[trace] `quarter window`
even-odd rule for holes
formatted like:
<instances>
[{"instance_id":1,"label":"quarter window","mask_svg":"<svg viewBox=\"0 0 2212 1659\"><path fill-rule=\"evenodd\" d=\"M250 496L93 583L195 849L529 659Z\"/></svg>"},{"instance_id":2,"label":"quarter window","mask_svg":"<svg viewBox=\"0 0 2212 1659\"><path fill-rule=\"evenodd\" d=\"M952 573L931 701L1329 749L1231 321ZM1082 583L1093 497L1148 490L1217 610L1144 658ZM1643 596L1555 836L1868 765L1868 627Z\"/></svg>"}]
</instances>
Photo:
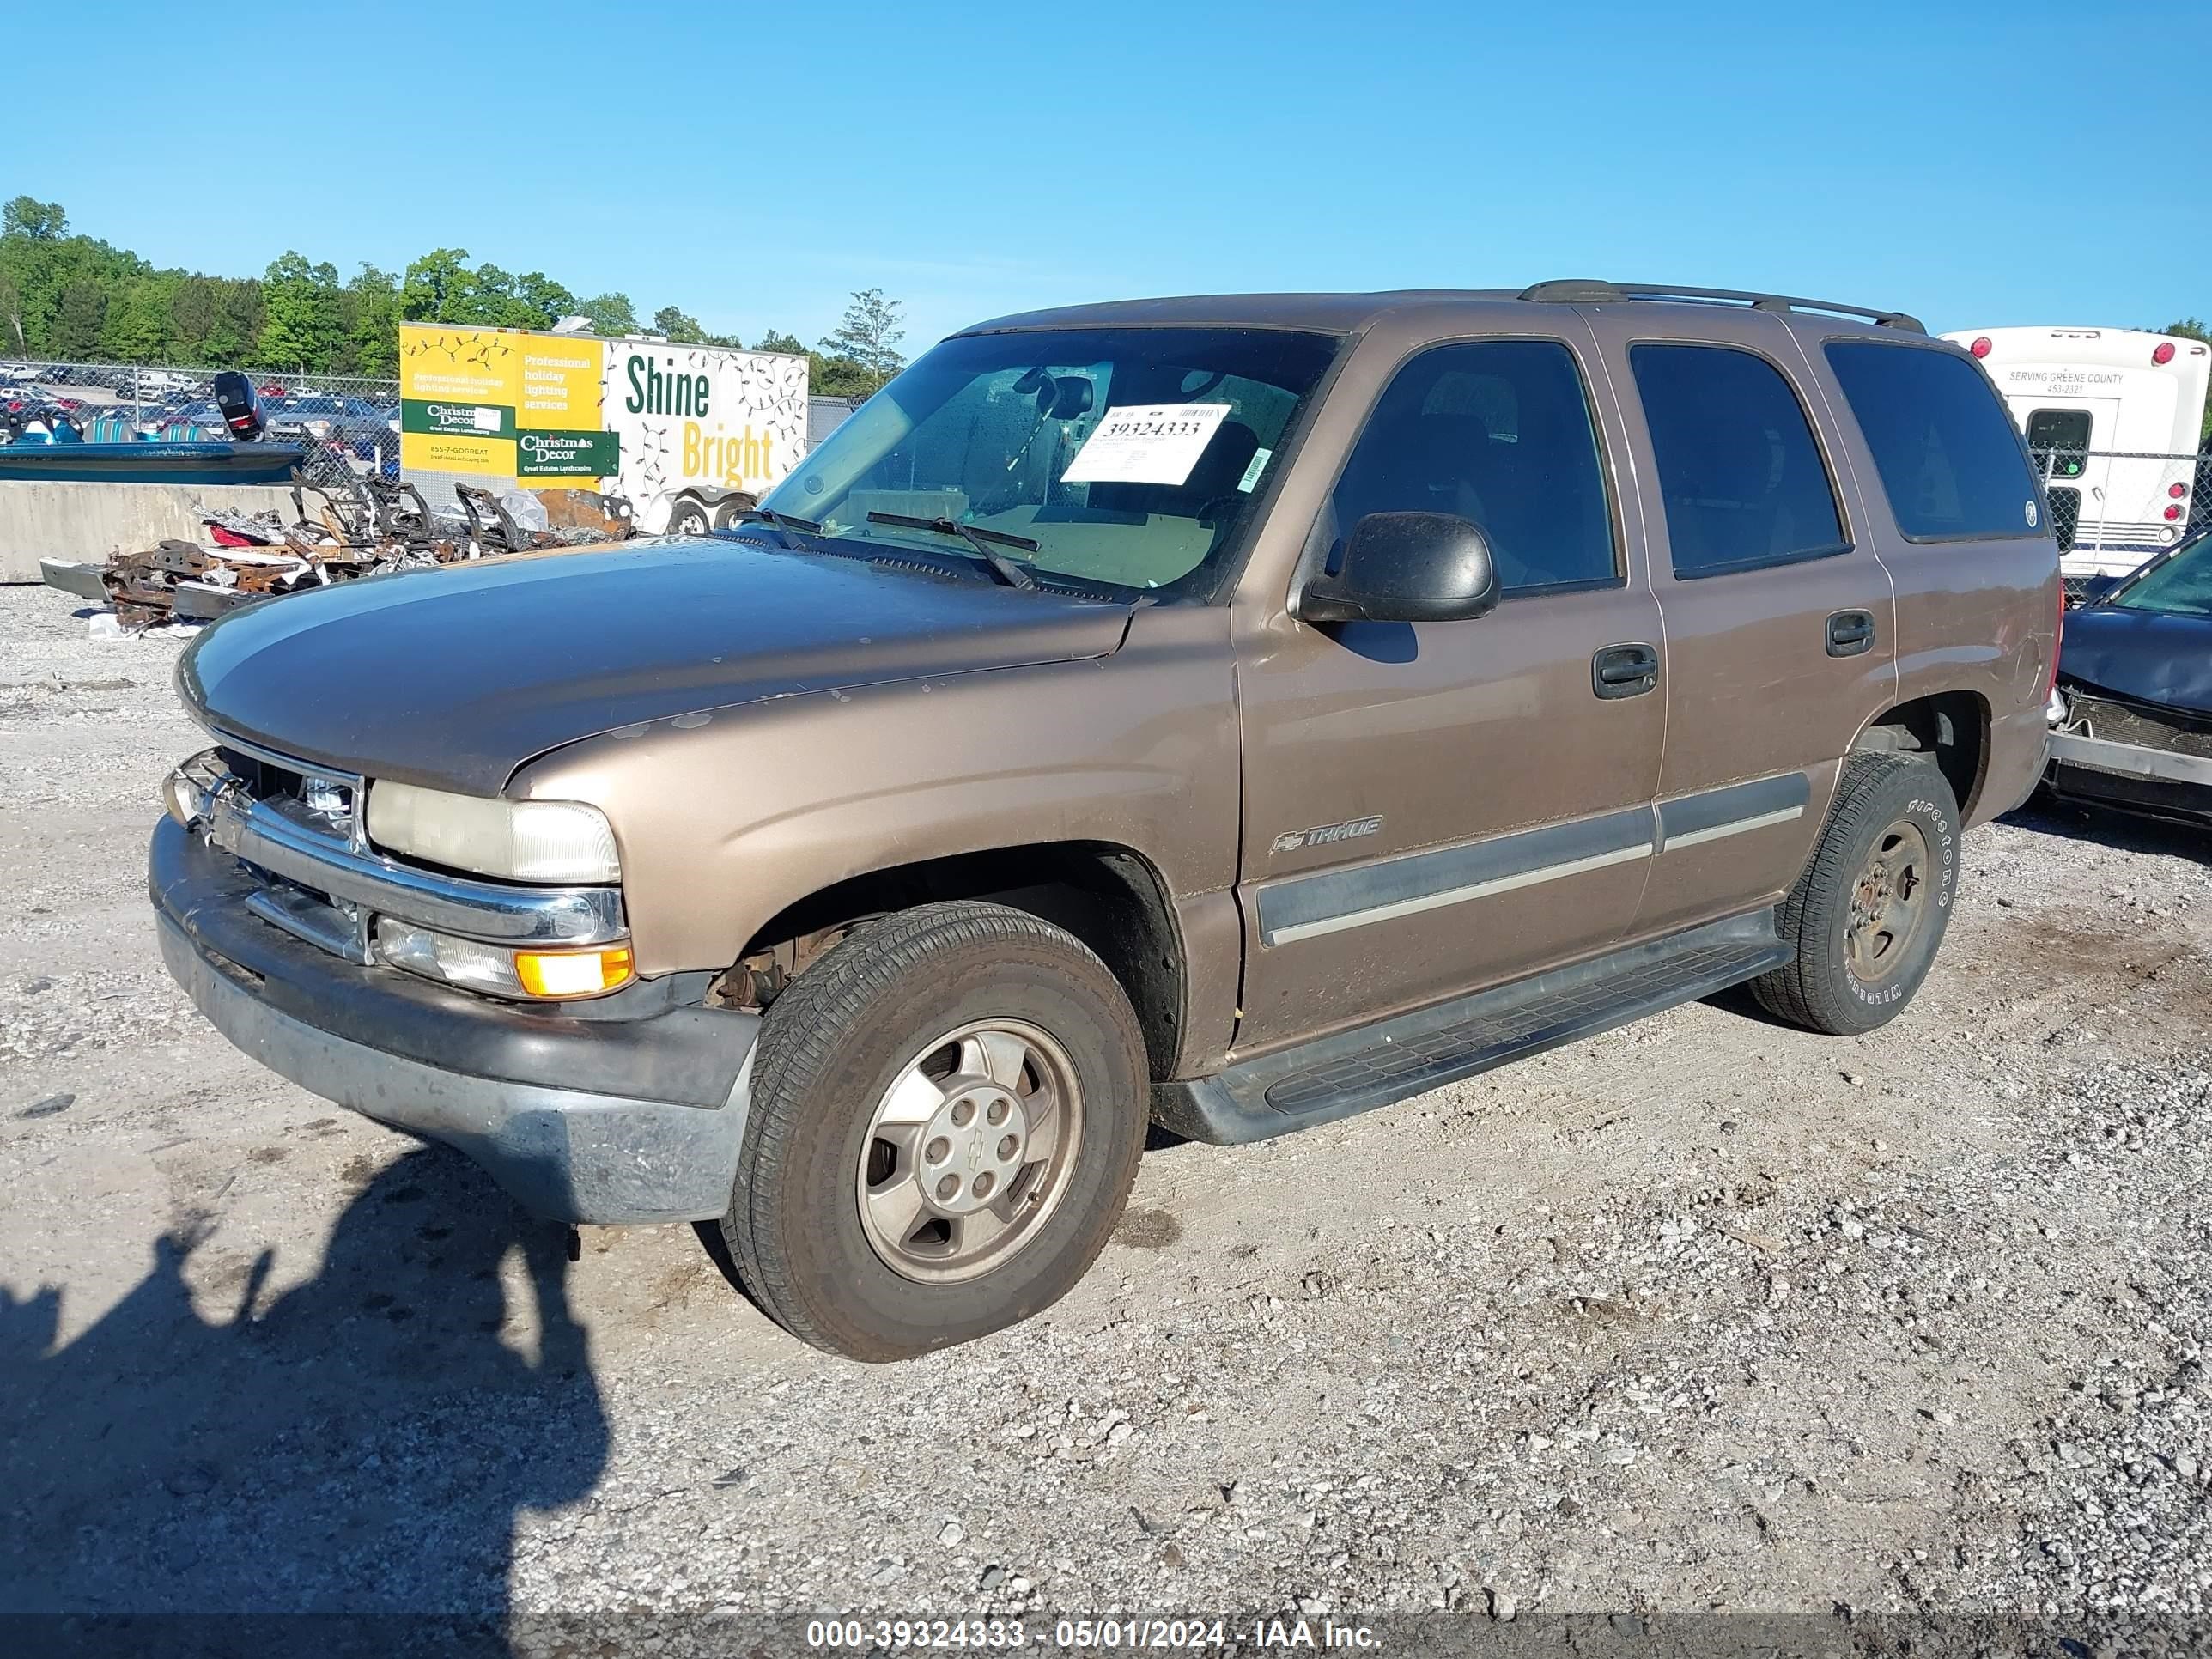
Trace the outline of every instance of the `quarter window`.
<instances>
[{"instance_id":1,"label":"quarter window","mask_svg":"<svg viewBox=\"0 0 2212 1659\"><path fill-rule=\"evenodd\" d=\"M1795 393L1775 367L1748 350L1698 345L1645 343L1632 347L1630 361L1651 435L1676 577L1699 577L1838 554L1848 550L1833 491L1809 425Z\"/></svg>"},{"instance_id":2,"label":"quarter window","mask_svg":"<svg viewBox=\"0 0 2212 1659\"><path fill-rule=\"evenodd\" d=\"M1914 541L2041 534L2033 479L2027 473L2010 419L1985 375L1971 361L1945 351L1876 342L1835 341L1823 349L1866 441L1900 533Z\"/></svg>"},{"instance_id":3,"label":"quarter window","mask_svg":"<svg viewBox=\"0 0 2212 1659\"><path fill-rule=\"evenodd\" d=\"M1332 568L1357 520L1376 512L1423 511L1455 514L1480 525L1491 544L1502 593L1510 596L1609 584L1618 580L1615 547L1597 440L1580 373L1571 353L1559 342L1517 338L1442 346L1421 354L1398 370L1370 418L1333 494Z\"/></svg>"}]
</instances>

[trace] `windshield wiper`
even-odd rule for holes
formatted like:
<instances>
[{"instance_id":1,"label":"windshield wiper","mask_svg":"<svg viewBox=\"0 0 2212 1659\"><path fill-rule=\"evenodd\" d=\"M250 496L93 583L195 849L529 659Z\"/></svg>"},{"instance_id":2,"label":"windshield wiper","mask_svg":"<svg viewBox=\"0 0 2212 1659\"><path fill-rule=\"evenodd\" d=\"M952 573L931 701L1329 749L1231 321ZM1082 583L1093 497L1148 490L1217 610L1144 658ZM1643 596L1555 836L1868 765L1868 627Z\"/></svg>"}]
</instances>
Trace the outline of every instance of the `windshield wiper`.
<instances>
[{"instance_id":1,"label":"windshield wiper","mask_svg":"<svg viewBox=\"0 0 2212 1659\"><path fill-rule=\"evenodd\" d=\"M1034 589L1036 583L1027 570L994 550L997 544L1035 553L1041 544L1026 538L979 528L945 517L928 518L870 511L866 515L868 522L924 530L963 539L1004 583L1019 589Z\"/></svg>"},{"instance_id":2,"label":"windshield wiper","mask_svg":"<svg viewBox=\"0 0 2212 1659\"><path fill-rule=\"evenodd\" d=\"M811 534L820 534L824 527L818 522L770 509L755 507L741 514L737 522L740 525L753 522L764 522L775 532L780 544L787 550L800 550L787 532L794 529Z\"/></svg>"}]
</instances>

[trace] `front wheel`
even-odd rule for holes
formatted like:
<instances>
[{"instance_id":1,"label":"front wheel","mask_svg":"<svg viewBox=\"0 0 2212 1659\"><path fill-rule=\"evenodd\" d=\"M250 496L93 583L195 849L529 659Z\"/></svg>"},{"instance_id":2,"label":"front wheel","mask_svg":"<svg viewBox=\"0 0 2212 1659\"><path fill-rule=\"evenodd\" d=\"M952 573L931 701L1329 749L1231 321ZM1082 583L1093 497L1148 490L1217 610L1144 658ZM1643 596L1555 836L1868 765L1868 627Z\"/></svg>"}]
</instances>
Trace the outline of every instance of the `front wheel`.
<instances>
[{"instance_id":1,"label":"front wheel","mask_svg":"<svg viewBox=\"0 0 2212 1659\"><path fill-rule=\"evenodd\" d=\"M756 1048L751 1114L724 1236L748 1291L784 1328L813 1345L869 1362L907 1358L1001 1329L1049 1306L1077 1282L1107 1241L1133 1183L1148 1115L1149 1072L1141 1034L1126 994L1100 960L1066 931L1020 911L984 902L933 903L860 924L771 1004Z\"/></svg>"},{"instance_id":2,"label":"front wheel","mask_svg":"<svg viewBox=\"0 0 2212 1659\"><path fill-rule=\"evenodd\" d=\"M1933 764L1890 755L1858 754L1845 759L1826 828L1807 868L1781 908L1778 930L1797 951L1795 960L1752 981L1753 993L1770 1013L1807 1030L1833 1035L1861 1034L1889 1022L1910 1002L1929 969L1948 925L1958 876L1960 813L1948 781Z\"/></svg>"}]
</instances>

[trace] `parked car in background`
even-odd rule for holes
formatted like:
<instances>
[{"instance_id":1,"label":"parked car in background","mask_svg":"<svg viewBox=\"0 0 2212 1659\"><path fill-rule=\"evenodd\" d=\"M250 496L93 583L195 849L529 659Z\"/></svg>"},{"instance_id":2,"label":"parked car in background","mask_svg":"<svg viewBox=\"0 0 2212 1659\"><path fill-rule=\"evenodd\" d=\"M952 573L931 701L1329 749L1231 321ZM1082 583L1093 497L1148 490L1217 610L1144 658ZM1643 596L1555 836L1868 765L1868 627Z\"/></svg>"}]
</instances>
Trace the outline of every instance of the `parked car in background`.
<instances>
[{"instance_id":1,"label":"parked car in background","mask_svg":"<svg viewBox=\"0 0 2212 1659\"><path fill-rule=\"evenodd\" d=\"M263 403L268 436L276 441L301 442L307 447L301 470L311 478L327 483L348 474L380 471L385 477L395 476L398 465L398 404L349 394L296 392Z\"/></svg>"},{"instance_id":2,"label":"parked car in background","mask_svg":"<svg viewBox=\"0 0 2212 1659\"><path fill-rule=\"evenodd\" d=\"M202 394L207 387L206 379L182 372L155 368L121 368L116 371L115 387L124 397L148 400Z\"/></svg>"},{"instance_id":3,"label":"parked car in background","mask_svg":"<svg viewBox=\"0 0 2212 1659\"><path fill-rule=\"evenodd\" d=\"M382 429L389 415L386 407L362 398L336 394L303 393L285 397L266 406L268 431L274 437L295 441L303 437L326 439L340 429L350 434L358 428Z\"/></svg>"},{"instance_id":4,"label":"parked car in background","mask_svg":"<svg viewBox=\"0 0 2212 1659\"><path fill-rule=\"evenodd\" d=\"M158 410L144 410L134 429L141 436L176 441L198 437L228 439L230 435L221 410L210 398L179 402Z\"/></svg>"},{"instance_id":5,"label":"parked car in background","mask_svg":"<svg viewBox=\"0 0 2212 1659\"><path fill-rule=\"evenodd\" d=\"M2051 699L2050 786L2062 798L2212 824L2212 534L2201 534L2186 547L2163 556L2067 615L2057 688Z\"/></svg>"},{"instance_id":6,"label":"parked car in background","mask_svg":"<svg viewBox=\"0 0 2212 1659\"><path fill-rule=\"evenodd\" d=\"M714 1220L758 1304L805 1340L866 1360L914 1356L1029 1317L1076 1283L1116 1225L1152 1118L1188 1138L1243 1143L1345 1118L1741 982L1778 1018L1826 1034L1872 1032L1912 1000L1946 932L1965 830L2017 805L2041 775L2060 603L2057 552L2022 446L1974 361L1901 314L1744 293L1566 282L1514 292L1229 296L1089 306L999 319L937 345L842 422L722 535L396 575L237 609L193 641L177 684L213 744L172 775L149 869L164 960L204 1013L245 1050L315 1093L469 1152L541 1213L588 1222Z\"/></svg>"}]
</instances>

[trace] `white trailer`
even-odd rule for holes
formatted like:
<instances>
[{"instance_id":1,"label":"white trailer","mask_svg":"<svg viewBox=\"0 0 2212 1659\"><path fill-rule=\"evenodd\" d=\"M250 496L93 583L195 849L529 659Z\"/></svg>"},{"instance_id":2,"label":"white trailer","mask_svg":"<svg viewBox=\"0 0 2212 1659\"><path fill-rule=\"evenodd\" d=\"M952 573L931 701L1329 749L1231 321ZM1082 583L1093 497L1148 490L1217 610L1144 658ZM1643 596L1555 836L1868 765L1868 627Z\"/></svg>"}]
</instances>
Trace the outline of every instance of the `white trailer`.
<instances>
[{"instance_id":1,"label":"white trailer","mask_svg":"<svg viewBox=\"0 0 2212 1659\"><path fill-rule=\"evenodd\" d=\"M617 435L620 467L604 487L628 496L639 527L651 533L696 533L726 526L794 469L809 447L808 360L803 356L752 352L635 338L607 342L601 410L607 429Z\"/></svg>"},{"instance_id":2,"label":"white trailer","mask_svg":"<svg viewBox=\"0 0 2212 1659\"><path fill-rule=\"evenodd\" d=\"M2069 577L2125 574L2181 538L2191 523L2201 428L2212 371L2212 349L2198 340L2136 331L2082 327L2016 326L1951 331L1942 337L1968 347L2007 402L2043 475Z\"/></svg>"},{"instance_id":3,"label":"white trailer","mask_svg":"<svg viewBox=\"0 0 2212 1659\"><path fill-rule=\"evenodd\" d=\"M627 496L637 526L648 533L694 533L729 523L794 469L809 446L808 360L803 356L679 343L649 336L609 338L580 334L409 323L400 325L402 472L436 500L459 481L488 488L590 489Z\"/></svg>"}]
</instances>

